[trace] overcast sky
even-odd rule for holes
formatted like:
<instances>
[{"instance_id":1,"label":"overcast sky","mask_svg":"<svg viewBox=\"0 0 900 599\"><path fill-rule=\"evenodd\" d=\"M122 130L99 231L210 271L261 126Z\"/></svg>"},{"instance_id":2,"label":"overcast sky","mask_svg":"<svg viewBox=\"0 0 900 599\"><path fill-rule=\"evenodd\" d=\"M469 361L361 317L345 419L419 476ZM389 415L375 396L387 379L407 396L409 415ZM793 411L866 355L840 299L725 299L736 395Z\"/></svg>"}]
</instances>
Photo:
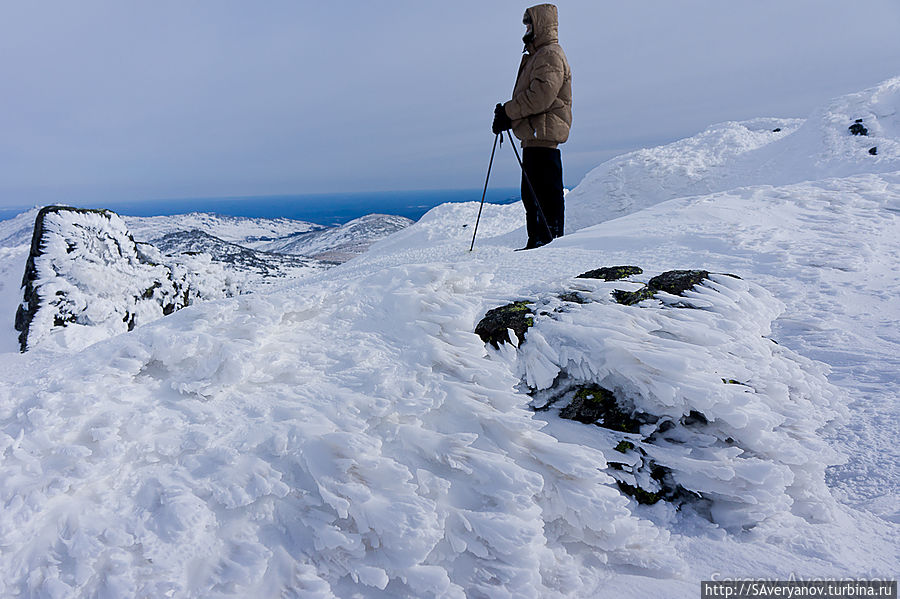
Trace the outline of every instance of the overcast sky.
<instances>
[{"instance_id":1,"label":"overcast sky","mask_svg":"<svg viewBox=\"0 0 900 599\"><path fill-rule=\"evenodd\" d=\"M522 14L529 3L500 0L337 2L203 0L105 1L0 0L0 206L29 206L41 203L411 189L481 188L493 138L490 129L493 105L509 98L521 52ZM562 145L566 184L575 185L592 168L617 153L687 137L717 122L765 116L803 117L833 97L863 89L900 73L900 0L643 0L639 1L559 0L560 40L573 69L574 123L569 143ZM504 146L491 182L497 186L517 186L519 177L513 153Z\"/></svg>"}]
</instances>

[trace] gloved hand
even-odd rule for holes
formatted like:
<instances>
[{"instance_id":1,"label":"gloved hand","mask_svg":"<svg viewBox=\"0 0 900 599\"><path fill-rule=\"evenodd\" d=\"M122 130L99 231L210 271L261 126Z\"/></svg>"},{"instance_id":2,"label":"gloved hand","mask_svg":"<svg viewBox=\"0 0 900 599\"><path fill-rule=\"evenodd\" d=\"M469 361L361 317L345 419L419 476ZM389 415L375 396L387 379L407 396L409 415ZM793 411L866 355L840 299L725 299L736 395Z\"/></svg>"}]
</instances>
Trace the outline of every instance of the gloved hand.
<instances>
[{"instance_id":1,"label":"gloved hand","mask_svg":"<svg viewBox=\"0 0 900 599\"><path fill-rule=\"evenodd\" d=\"M495 108L494 114L494 118L492 126L492 131L495 135L501 133L506 130L510 129L512 124L511 120L506 113L503 105L498 103Z\"/></svg>"}]
</instances>

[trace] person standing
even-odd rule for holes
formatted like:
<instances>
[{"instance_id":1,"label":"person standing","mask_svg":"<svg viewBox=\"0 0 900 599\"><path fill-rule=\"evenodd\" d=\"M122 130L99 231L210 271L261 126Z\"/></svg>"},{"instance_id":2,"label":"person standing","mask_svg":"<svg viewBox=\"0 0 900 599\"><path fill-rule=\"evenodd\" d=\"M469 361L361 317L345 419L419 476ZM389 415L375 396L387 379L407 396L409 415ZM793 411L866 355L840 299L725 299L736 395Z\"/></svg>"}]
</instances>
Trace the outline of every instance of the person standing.
<instances>
[{"instance_id":1,"label":"person standing","mask_svg":"<svg viewBox=\"0 0 900 599\"><path fill-rule=\"evenodd\" d=\"M571 70L564 52L558 42L558 10L554 4L540 4L527 9L523 17L525 52L520 65L511 100L496 106L492 130L496 135L510 129L521 142L523 150L523 172L521 193L526 212L527 245L522 249L532 249L546 244L564 234L564 197L561 154L558 145L567 141L572 121L572 109Z\"/></svg>"}]
</instances>

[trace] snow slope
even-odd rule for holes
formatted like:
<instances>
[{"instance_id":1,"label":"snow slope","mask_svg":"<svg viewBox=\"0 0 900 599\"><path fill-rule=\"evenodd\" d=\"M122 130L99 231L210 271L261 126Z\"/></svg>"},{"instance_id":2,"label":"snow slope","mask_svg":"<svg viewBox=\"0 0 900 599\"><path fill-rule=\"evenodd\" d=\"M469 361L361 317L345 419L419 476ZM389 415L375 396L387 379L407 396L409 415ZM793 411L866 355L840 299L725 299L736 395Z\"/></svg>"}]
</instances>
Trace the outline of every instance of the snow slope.
<instances>
[{"instance_id":1,"label":"snow slope","mask_svg":"<svg viewBox=\"0 0 900 599\"><path fill-rule=\"evenodd\" d=\"M732 122L715 125L694 137L661 147L639 150L611 160L588 173L583 183L567 197L567 226L570 230L625 215L668 199L709 193L754 185L785 185L804 181L871 173L888 173L900 170L900 79L891 79L872 89L836 99L804 120L764 118L743 122ZM868 136L849 135L848 128L861 118L868 131ZM877 148L876 156L869 153L872 147ZM604 199L597 202L597 193Z\"/></svg>"},{"instance_id":2,"label":"snow slope","mask_svg":"<svg viewBox=\"0 0 900 599\"><path fill-rule=\"evenodd\" d=\"M604 164L568 195L571 234L535 251L514 252L524 239L520 206L485 206L475 252L468 251L477 203L443 205L349 263L301 280L282 290L197 305L65 358L42 352L0 354L0 596L575 597L696 597L701 579L735 577L897 577L899 518L897 461L899 336L896 261L900 251L900 177L895 120L899 79L844 99L778 134L742 125L723 126L684 142ZM618 439L601 427L560 419L555 408L536 413L529 387L550 389L567 378L620 387L646 410L672 418L700 410L715 429L656 443L633 439L711 503L640 505L618 488L609 468ZM472 331L487 310L515 300L533 300L534 324L519 347L487 347ZM633 290L654 275L674 268L701 268L720 273L682 298L663 295L626 308L610 301L611 289ZM620 264L640 265L645 273L615 284L574 278L585 270ZM845 130L857 118L866 118L871 137L860 141ZM748 140L737 153L721 140L737 133ZM605 172L623 173L613 202ZM591 299L581 306L558 299L565 292ZM658 191L647 198L644 182L656 177ZM688 147L696 148L691 169L684 166ZM622 217L606 222L609 202ZM725 448L728 433L739 452Z\"/></svg>"},{"instance_id":3,"label":"snow slope","mask_svg":"<svg viewBox=\"0 0 900 599\"><path fill-rule=\"evenodd\" d=\"M6 315L0 318L0 353L19 351L18 332L14 327L16 310L23 300L22 284L25 267L29 253L35 220L39 210L37 208L20 214L11 219L0 221L0 315Z\"/></svg>"}]
</instances>

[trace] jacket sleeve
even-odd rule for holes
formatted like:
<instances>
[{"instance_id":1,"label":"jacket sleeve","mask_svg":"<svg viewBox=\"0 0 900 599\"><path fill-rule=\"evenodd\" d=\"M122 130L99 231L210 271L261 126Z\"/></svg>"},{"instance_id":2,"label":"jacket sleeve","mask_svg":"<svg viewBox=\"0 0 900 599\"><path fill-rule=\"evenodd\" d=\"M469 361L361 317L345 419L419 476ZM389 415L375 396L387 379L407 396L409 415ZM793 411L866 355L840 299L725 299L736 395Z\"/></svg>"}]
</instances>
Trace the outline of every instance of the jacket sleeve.
<instances>
[{"instance_id":1,"label":"jacket sleeve","mask_svg":"<svg viewBox=\"0 0 900 599\"><path fill-rule=\"evenodd\" d=\"M556 99L564 82L565 72L564 66L555 54L550 54L535 66L532 78L527 87L516 95L503 106L509 119L516 120L542 113L547 111Z\"/></svg>"}]
</instances>

